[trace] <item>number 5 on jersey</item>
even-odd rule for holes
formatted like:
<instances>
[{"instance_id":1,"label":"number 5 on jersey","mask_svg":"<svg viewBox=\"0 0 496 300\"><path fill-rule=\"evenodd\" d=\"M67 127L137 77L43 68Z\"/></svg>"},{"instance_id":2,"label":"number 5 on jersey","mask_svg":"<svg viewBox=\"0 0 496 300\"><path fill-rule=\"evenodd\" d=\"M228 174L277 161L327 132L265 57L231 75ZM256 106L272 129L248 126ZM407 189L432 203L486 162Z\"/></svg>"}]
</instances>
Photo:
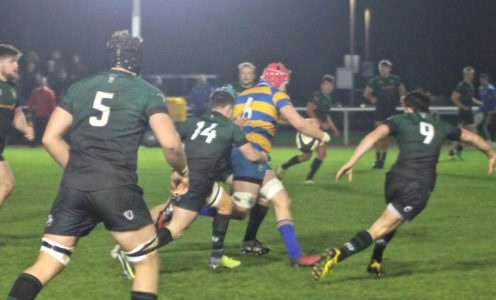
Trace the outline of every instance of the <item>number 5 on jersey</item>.
<instances>
[{"instance_id":1,"label":"number 5 on jersey","mask_svg":"<svg viewBox=\"0 0 496 300\"><path fill-rule=\"evenodd\" d=\"M102 114L100 117L92 116L89 119L89 124L95 127L103 127L107 125L109 119L110 113L110 107L103 104L102 103L103 99L113 99L114 94L100 91L99 90L96 94L93 105L93 108L101 112Z\"/></svg>"}]
</instances>

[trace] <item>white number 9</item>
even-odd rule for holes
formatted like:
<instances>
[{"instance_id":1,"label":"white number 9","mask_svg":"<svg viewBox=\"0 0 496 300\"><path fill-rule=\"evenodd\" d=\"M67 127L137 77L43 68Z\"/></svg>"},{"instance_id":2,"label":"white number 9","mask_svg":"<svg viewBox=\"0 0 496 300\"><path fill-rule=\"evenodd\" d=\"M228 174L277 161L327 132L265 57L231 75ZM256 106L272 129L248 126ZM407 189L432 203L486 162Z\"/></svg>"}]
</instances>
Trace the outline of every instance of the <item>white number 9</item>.
<instances>
[{"instance_id":1,"label":"white number 9","mask_svg":"<svg viewBox=\"0 0 496 300\"><path fill-rule=\"evenodd\" d=\"M426 137L425 138L423 141L424 144L429 144L431 143L433 139L435 134L435 130L433 126L431 124L423 122L420 122L420 134Z\"/></svg>"}]
</instances>

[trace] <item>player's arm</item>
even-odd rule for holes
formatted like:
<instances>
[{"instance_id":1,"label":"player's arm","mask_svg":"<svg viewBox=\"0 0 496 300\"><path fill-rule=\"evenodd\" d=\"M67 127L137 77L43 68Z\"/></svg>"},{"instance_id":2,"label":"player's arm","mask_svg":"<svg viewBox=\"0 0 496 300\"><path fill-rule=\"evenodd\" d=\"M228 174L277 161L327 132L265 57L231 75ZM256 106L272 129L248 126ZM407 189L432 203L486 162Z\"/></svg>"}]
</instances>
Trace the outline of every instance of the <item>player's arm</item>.
<instances>
[{"instance_id":1,"label":"player's arm","mask_svg":"<svg viewBox=\"0 0 496 300\"><path fill-rule=\"evenodd\" d=\"M15 109L13 120L13 126L18 130L23 133L26 139L30 141L34 140L34 131L32 127L27 124L25 116L21 108L19 108L19 107Z\"/></svg>"},{"instance_id":2,"label":"player's arm","mask_svg":"<svg viewBox=\"0 0 496 300\"><path fill-rule=\"evenodd\" d=\"M482 106L483 102L474 97L471 98L474 105L478 106Z\"/></svg>"},{"instance_id":3,"label":"player's arm","mask_svg":"<svg viewBox=\"0 0 496 300\"><path fill-rule=\"evenodd\" d=\"M399 92L401 99L405 97L407 93L405 86L403 83L400 83L399 88Z\"/></svg>"},{"instance_id":4,"label":"player's arm","mask_svg":"<svg viewBox=\"0 0 496 300\"><path fill-rule=\"evenodd\" d=\"M181 175L187 175L188 171L184 151L179 137L172 121L168 115L164 113L156 113L150 116L149 121L150 126L163 150L165 158L171 167Z\"/></svg>"},{"instance_id":5,"label":"player's arm","mask_svg":"<svg viewBox=\"0 0 496 300\"><path fill-rule=\"evenodd\" d=\"M365 91L364 89L363 97L368 100L371 104L375 104L377 101L376 97L373 96L373 92L374 92L373 88L369 86L366 86Z\"/></svg>"},{"instance_id":6,"label":"player's arm","mask_svg":"<svg viewBox=\"0 0 496 300\"><path fill-rule=\"evenodd\" d=\"M491 148L483 138L476 134L464 129L461 130L460 140L463 142L469 143L475 146L477 149L486 154L489 159L489 174L491 174L496 168L496 156L494 152L493 152Z\"/></svg>"},{"instance_id":7,"label":"player's arm","mask_svg":"<svg viewBox=\"0 0 496 300\"><path fill-rule=\"evenodd\" d=\"M371 148L373 147L376 142L383 138L387 136L390 132L389 126L383 124L378 126L375 130L371 132L366 136L365 136L355 150L354 153L347 163L343 165L336 175L336 180L339 180L344 174L348 174L348 180L351 181L352 179L352 173L353 167L360 158L362 156Z\"/></svg>"},{"instance_id":8,"label":"player's arm","mask_svg":"<svg viewBox=\"0 0 496 300\"><path fill-rule=\"evenodd\" d=\"M257 163L262 162L266 162L268 161L268 157L266 153L257 150L248 142L238 148L241 152L245 158L252 162L256 162Z\"/></svg>"},{"instance_id":9,"label":"player's arm","mask_svg":"<svg viewBox=\"0 0 496 300\"><path fill-rule=\"evenodd\" d=\"M306 135L319 139L323 142L326 143L330 141L330 138L328 134L315 127L304 119L294 108L292 105L286 105L280 109L280 113L294 128Z\"/></svg>"},{"instance_id":10,"label":"player's arm","mask_svg":"<svg viewBox=\"0 0 496 300\"><path fill-rule=\"evenodd\" d=\"M451 95L451 99L452 103L453 103L458 107L463 110L468 111L470 108L462 103L460 99L461 98L461 94L459 92L455 91L453 91L453 92Z\"/></svg>"},{"instance_id":11,"label":"player's arm","mask_svg":"<svg viewBox=\"0 0 496 300\"><path fill-rule=\"evenodd\" d=\"M42 142L44 146L47 151L58 164L63 168L67 165L69 158L69 147L63 138L72 126L73 118L71 114L63 108L57 107L52 114L45 130L44 134L42 138Z\"/></svg>"},{"instance_id":12,"label":"player's arm","mask_svg":"<svg viewBox=\"0 0 496 300\"><path fill-rule=\"evenodd\" d=\"M329 127L332 133L335 137L338 137L340 135L340 131L338 130L329 114L328 113L326 119L328 120L326 121L329 125Z\"/></svg>"}]
</instances>

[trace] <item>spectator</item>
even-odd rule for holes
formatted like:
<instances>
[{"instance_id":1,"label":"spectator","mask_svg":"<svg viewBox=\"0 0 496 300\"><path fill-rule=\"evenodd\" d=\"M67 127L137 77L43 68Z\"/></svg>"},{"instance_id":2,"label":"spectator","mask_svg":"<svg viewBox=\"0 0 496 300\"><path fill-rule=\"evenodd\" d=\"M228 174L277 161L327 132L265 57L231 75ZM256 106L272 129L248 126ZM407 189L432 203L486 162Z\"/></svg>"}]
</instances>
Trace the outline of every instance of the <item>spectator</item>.
<instances>
[{"instance_id":1,"label":"spectator","mask_svg":"<svg viewBox=\"0 0 496 300\"><path fill-rule=\"evenodd\" d=\"M70 68L69 67L70 74L69 76L70 82L75 82L80 80L87 76L87 68L85 64L81 61L81 58L79 54L74 54L72 57Z\"/></svg>"},{"instance_id":2,"label":"spectator","mask_svg":"<svg viewBox=\"0 0 496 300\"><path fill-rule=\"evenodd\" d=\"M25 71L21 75L21 96L26 97L37 87L36 76L38 72L36 63L33 61L27 61L26 67ZM25 101L24 104L26 103Z\"/></svg>"},{"instance_id":3,"label":"spectator","mask_svg":"<svg viewBox=\"0 0 496 300\"><path fill-rule=\"evenodd\" d=\"M213 92L214 88L208 84L206 75L200 75L198 78L197 84L194 86L188 96L186 97L189 105L190 105L193 116L200 116L207 110L209 103L210 94Z\"/></svg>"},{"instance_id":4,"label":"spectator","mask_svg":"<svg viewBox=\"0 0 496 300\"><path fill-rule=\"evenodd\" d=\"M59 73L61 70L65 70L65 63L64 63L62 58L62 54L59 50L55 49L56 50L53 50L51 54L51 58L54 62L55 64L54 69L55 73Z\"/></svg>"},{"instance_id":5,"label":"spectator","mask_svg":"<svg viewBox=\"0 0 496 300\"><path fill-rule=\"evenodd\" d=\"M56 98L57 103L59 103L64 97L70 85L70 84L67 72L65 69L61 69L56 75L55 81L51 84L55 93L57 97Z\"/></svg>"},{"instance_id":6,"label":"spectator","mask_svg":"<svg viewBox=\"0 0 496 300\"><path fill-rule=\"evenodd\" d=\"M47 78L42 76L43 75L37 74L37 80L39 85L40 86L33 90L30 96L28 103L28 113L31 114L33 120L35 132L35 138L32 145L40 145L42 137L48 122L50 115L55 107L55 95L53 90L49 88L47 82Z\"/></svg>"},{"instance_id":7,"label":"spectator","mask_svg":"<svg viewBox=\"0 0 496 300\"><path fill-rule=\"evenodd\" d=\"M56 77L55 65L56 65L55 61L50 59L46 63L46 74L47 80L49 85L53 85L54 81L55 82L57 75Z\"/></svg>"}]
</instances>

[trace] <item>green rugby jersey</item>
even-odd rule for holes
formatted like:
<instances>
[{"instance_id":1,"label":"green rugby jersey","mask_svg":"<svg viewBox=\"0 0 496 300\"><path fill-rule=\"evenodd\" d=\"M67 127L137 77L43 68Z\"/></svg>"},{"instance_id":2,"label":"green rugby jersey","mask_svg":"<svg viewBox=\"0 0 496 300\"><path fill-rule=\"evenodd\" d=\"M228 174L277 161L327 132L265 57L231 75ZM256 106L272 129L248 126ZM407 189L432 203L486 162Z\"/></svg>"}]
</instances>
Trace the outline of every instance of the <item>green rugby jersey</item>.
<instances>
[{"instance_id":1,"label":"green rugby jersey","mask_svg":"<svg viewBox=\"0 0 496 300\"><path fill-rule=\"evenodd\" d=\"M242 86L240 82L234 82L229 84L233 89L235 92L237 96L247 89L251 88L255 86L255 83L253 83L250 87L246 87L246 88Z\"/></svg>"},{"instance_id":2,"label":"green rugby jersey","mask_svg":"<svg viewBox=\"0 0 496 300\"><path fill-rule=\"evenodd\" d=\"M5 141L13 119L15 111L19 104L19 97L17 85L14 83L9 81L5 82L0 80L0 154L5 146Z\"/></svg>"},{"instance_id":3,"label":"green rugby jersey","mask_svg":"<svg viewBox=\"0 0 496 300\"><path fill-rule=\"evenodd\" d=\"M458 92L460 95L460 101L463 105L471 107L473 103L472 100L473 95L474 97L474 88L473 84L470 84L464 81L460 81L455 88L455 92Z\"/></svg>"},{"instance_id":4,"label":"green rugby jersey","mask_svg":"<svg viewBox=\"0 0 496 300\"><path fill-rule=\"evenodd\" d=\"M400 77L396 75L390 74L387 78L380 75L374 77L369 80L367 86L373 89L373 94L377 99L376 107L385 106L395 106L399 103L400 97L400 92L399 88L402 83Z\"/></svg>"},{"instance_id":5,"label":"green rugby jersey","mask_svg":"<svg viewBox=\"0 0 496 300\"><path fill-rule=\"evenodd\" d=\"M445 139L456 140L460 140L461 131L460 129L438 119L427 113L407 113L400 115L395 115L387 119L384 124L388 126L390 130L390 135L395 136L399 147L399 155L390 172L402 175L407 177L421 180L428 184L434 186L436 178L436 166L443 143Z\"/></svg>"},{"instance_id":6,"label":"green rugby jersey","mask_svg":"<svg viewBox=\"0 0 496 300\"><path fill-rule=\"evenodd\" d=\"M320 121L324 122L327 120L327 116L330 112L330 110L333 100L331 95L328 96L328 97L324 95L321 91L317 91L315 92L314 92L309 102L313 102L317 107L315 111L314 112Z\"/></svg>"},{"instance_id":7,"label":"green rugby jersey","mask_svg":"<svg viewBox=\"0 0 496 300\"><path fill-rule=\"evenodd\" d=\"M218 112L214 111L205 113L200 117L193 117L178 126L178 131L185 145L185 152L188 159L188 164L191 170L190 160L204 160L209 162L213 165L226 154L226 149L230 148L233 144L239 147L248 142L241 128L235 124L232 120Z\"/></svg>"},{"instance_id":8,"label":"green rugby jersey","mask_svg":"<svg viewBox=\"0 0 496 300\"><path fill-rule=\"evenodd\" d=\"M96 190L118 186L137 183L137 150L143 134L147 127L149 117L155 113L167 113L166 99L162 92L145 81L125 72L113 71L103 71L76 83L70 87L64 99L59 106L71 114L73 119L70 137L70 157L63 176L62 185L71 188L88 191Z\"/></svg>"}]
</instances>

